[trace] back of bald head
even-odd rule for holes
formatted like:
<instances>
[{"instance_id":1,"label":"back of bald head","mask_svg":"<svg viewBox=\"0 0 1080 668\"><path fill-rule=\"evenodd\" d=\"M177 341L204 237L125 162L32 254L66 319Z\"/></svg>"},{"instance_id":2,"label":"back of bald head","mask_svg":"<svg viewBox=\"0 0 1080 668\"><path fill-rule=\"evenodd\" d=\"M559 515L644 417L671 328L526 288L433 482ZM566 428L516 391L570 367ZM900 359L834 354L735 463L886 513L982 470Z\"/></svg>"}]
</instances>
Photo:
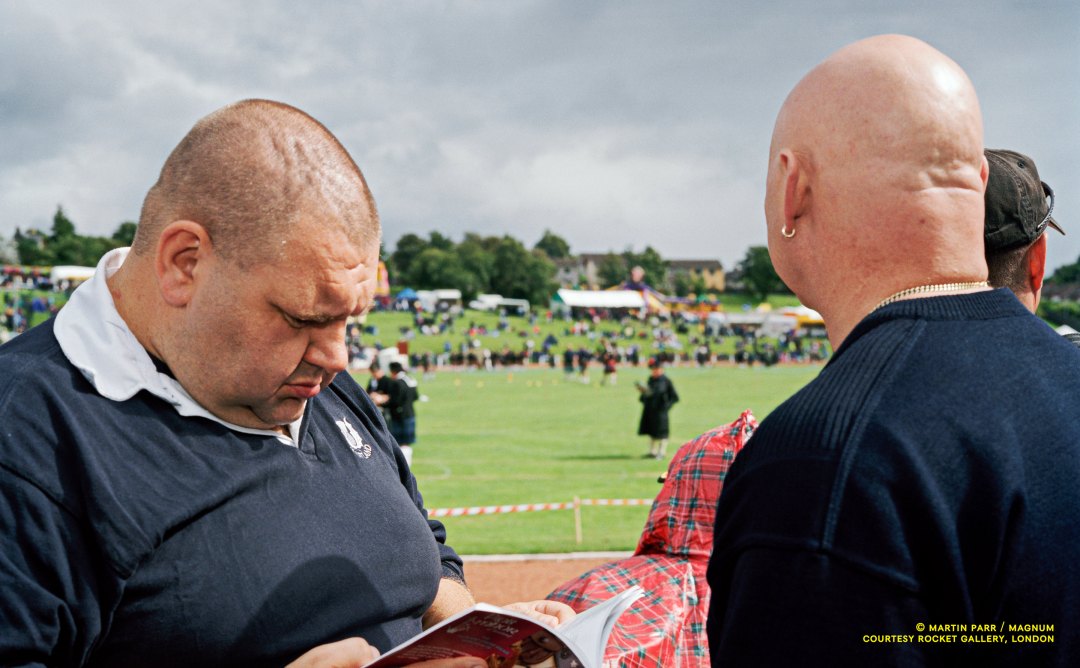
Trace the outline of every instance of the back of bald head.
<instances>
[{"instance_id":1,"label":"back of bald head","mask_svg":"<svg viewBox=\"0 0 1080 668\"><path fill-rule=\"evenodd\" d=\"M196 221L206 229L218 254L245 267L271 259L300 221L338 226L357 247L377 246L380 232L376 207L363 175L341 143L318 121L292 106L265 100L244 100L214 112L197 122L166 160L158 180L146 196L132 250L136 255L152 255L161 231L174 220Z\"/></svg>"},{"instance_id":2,"label":"back of bald head","mask_svg":"<svg viewBox=\"0 0 1080 668\"><path fill-rule=\"evenodd\" d=\"M909 221L961 223L975 230L981 229L981 194L984 186L981 114L973 86L960 66L921 40L901 35L883 35L862 40L837 51L805 76L789 95L777 119L772 146L773 155L786 148L800 157L815 179L814 203L832 225L846 228Z\"/></svg>"}]
</instances>

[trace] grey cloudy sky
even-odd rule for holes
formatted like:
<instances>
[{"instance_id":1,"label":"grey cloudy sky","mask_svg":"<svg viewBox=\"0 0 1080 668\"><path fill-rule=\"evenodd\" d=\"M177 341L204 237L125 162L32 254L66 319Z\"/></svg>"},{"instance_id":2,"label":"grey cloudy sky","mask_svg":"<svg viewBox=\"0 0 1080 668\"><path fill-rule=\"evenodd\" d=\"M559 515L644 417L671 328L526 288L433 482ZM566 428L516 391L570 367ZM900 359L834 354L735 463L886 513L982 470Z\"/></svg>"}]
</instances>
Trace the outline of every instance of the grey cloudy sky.
<instances>
[{"instance_id":1,"label":"grey cloudy sky","mask_svg":"<svg viewBox=\"0 0 1080 668\"><path fill-rule=\"evenodd\" d=\"M981 97L988 145L1028 152L1059 196L1055 215L1070 235L1050 240L1049 267L1075 261L1080 253L1080 5L1074 0L728 2L505 1L261 2L15 0L0 3L0 234L8 238L17 226L47 228L59 203L83 233L110 234L121 221L137 219L141 201L167 154L198 118L238 98L265 97L292 103L324 122L345 144L366 174L380 208L389 249L406 232L510 234L532 246L546 227L567 238L576 253L652 245L668 258L717 258L730 268L750 245L765 243L762 207L767 150L774 116L790 88L810 67L849 41L893 31L925 39L964 66Z\"/></svg>"}]
</instances>

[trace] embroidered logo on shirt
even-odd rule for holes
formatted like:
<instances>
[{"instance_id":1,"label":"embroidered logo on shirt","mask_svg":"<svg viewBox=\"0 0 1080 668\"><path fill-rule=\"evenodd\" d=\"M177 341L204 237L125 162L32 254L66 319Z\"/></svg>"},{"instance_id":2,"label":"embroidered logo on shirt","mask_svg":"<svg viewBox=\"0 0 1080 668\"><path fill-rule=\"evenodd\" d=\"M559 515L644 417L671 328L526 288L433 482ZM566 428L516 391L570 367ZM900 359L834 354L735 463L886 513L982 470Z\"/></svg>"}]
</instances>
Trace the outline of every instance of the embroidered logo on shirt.
<instances>
[{"instance_id":1,"label":"embroidered logo on shirt","mask_svg":"<svg viewBox=\"0 0 1080 668\"><path fill-rule=\"evenodd\" d=\"M350 449L361 458L370 458L372 451L371 445L365 443L355 428L344 417L336 423L344 437Z\"/></svg>"}]
</instances>

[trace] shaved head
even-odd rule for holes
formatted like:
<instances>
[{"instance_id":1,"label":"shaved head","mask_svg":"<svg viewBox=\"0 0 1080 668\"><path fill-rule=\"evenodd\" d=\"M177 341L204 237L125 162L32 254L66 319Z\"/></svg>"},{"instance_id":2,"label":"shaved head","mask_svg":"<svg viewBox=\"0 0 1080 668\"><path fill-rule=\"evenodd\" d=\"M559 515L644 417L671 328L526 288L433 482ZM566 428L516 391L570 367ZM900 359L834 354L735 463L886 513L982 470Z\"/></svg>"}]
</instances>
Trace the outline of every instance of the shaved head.
<instances>
[{"instance_id":1,"label":"shaved head","mask_svg":"<svg viewBox=\"0 0 1080 668\"><path fill-rule=\"evenodd\" d=\"M778 115L771 144L766 203L770 249L781 276L802 299L825 313L832 303L847 305L873 298L874 303L891 293L920 283L983 280L987 273L980 253L986 166L982 151L982 122L978 101L968 77L956 63L923 41L895 34L868 38L841 49L808 73L792 90Z\"/></svg>"},{"instance_id":2,"label":"shaved head","mask_svg":"<svg viewBox=\"0 0 1080 668\"><path fill-rule=\"evenodd\" d=\"M838 51L808 74L789 95L778 118L773 145L786 144L804 153L831 178L851 185L866 184L879 191L884 185L894 196L941 187L977 188L982 160L982 121L977 99L968 78L958 65L925 43L910 37L891 35L863 40Z\"/></svg>"},{"instance_id":3,"label":"shaved head","mask_svg":"<svg viewBox=\"0 0 1080 668\"><path fill-rule=\"evenodd\" d=\"M198 121L167 159L156 182L145 198L132 251L139 256L152 255L161 231L172 221L189 220L204 226L220 256L245 267L275 258L299 223L337 226L357 247L377 247L380 233L377 211L363 175L341 143L318 121L292 106L265 100L245 100L218 110Z\"/></svg>"}]
</instances>

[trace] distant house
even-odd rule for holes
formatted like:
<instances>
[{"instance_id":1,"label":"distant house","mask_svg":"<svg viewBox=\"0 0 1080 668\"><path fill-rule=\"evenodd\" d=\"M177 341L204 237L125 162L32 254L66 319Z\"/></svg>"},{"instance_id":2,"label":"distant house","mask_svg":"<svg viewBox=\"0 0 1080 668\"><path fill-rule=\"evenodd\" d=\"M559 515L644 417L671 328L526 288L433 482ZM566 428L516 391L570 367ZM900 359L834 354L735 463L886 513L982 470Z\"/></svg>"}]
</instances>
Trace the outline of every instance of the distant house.
<instances>
[{"instance_id":1,"label":"distant house","mask_svg":"<svg viewBox=\"0 0 1080 668\"><path fill-rule=\"evenodd\" d=\"M687 275L692 279L696 280L700 278L708 291L723 292L726 284L725 275L721 262L717 260L699 259L685 259L683 260L668 260L669 278L668 282L671 283L675 275L682 274Z\"/></svg>"},{"instance_id":2,"label":"distant house","mask_svg":"<svg viewBox=\"0 0 1080 668\"><path fill-rule=\"evenodd\" d=\"M1080 284L1076 283L1058 283L1044 282L1043 286L1042 295L1043 300L1048 301L1080 301Z\"/></svg>"},{"instance_id":3,"label":"distant house","mask_svg":"<svg viewBox=\"0 0 1080 668\"><path fill-rule=\"evenodd\" d=\"M745 280L744 281L745 274L743 270L739 265L736 268L730 271L725 274L725 283L726 287L729 291L738 293L745 291L746 287Z\"/></svg>"},{"instance_id":4,"label":"distant house","mask_svg":"<svg viewBox=\"0 0 1080 668\"><path fill-rule=\"evenodd\" d=\"M559 286L575 287L579 285L579 278L583 270L580 262L577 257L566 257L552 260L556 268L554 279Z\"/></svg>"},{"instance_id":5,"label":"distant house","mask_svg":"<svg viewBox=\"0 0 1080 668\"><path fill-rule=\"evenodd\" d=\"M584 253L573 257L555 260L556 268L555 280L559 285L585 289L599 289L599 268L608 253Z\"/></svg>"},{"instance_id":6,"label":"distant house","mask_svg":"<svg viewBox=\"0 0 1080 668\"><path fill-rule=\"evenodd\" d=\"M556 280L559 285L583 289L598 289L600 285L599 270L609 253L584 253L573 257L556 260ZM668 260L668 274L663 282L654 287L662 288L672 283L674 276L681 273L689 276L693 279L702 278L708 291L721 292L725 290L725 274L721 262L717 260L702 259Z\"/></svg>"}]
</instances>

